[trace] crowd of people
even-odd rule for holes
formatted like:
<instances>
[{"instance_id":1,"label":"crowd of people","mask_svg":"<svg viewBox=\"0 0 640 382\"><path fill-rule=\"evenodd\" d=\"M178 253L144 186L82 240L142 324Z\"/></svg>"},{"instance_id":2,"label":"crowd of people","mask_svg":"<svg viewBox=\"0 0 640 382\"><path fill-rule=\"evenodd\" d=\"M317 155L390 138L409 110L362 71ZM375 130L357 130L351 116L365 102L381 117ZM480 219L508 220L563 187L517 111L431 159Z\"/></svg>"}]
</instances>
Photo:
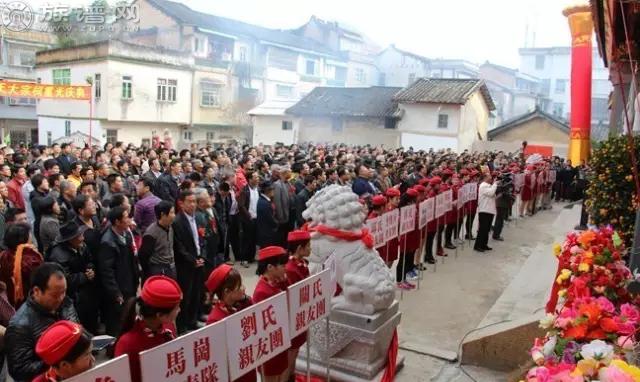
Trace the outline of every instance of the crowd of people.
<instances>
[{"instance_id":1,"label":"crowd of people","mask_svg":"<svg viewBox=\"0 0 640 382\"><path fill-rule=\"evenodd\" d=\"M474 240L477 253L490 252L489 237L501 241L504 222L510 219L517 193L522 201L520 215L535 214L539 209L550 208L552 199L577 199L585 170L557 157L527 165L523 153L427 151L339 145L301 145L193 147L178 152L161 147L140 148L118 142L100 149L80 148L70 144L30 147L0 147L0 325L6 329L4 350L10 375L17 381L54 381L74 375L92 366L90 335L107 334L116 338L114 354L130 354L134 382L140 380L137 354L277 294L289 284L308 276L305 259L311 252L303 214L308 200L320 189L333 185L348 186L358 195L370 219L452 189L454 203L443 219L431 221L422 231L417 228L377 250L390 268L396 262L397 287L409 291L418 273L464 239ZM293 362L304 337L293 340L291 351L267 363L262 370L268 381L286 381L292 379ZM251 297L246 294L236 265L247 268L256 262L260 280ZM457 208L457 192L466 183L478 183L478 197L468 205ZM525 173L523 185L515 185L513 174ZM478 216L477 238L472 235L476 212ZM255 373L249 373L242 380L255 380ZM550 179L550 170L556 170L556 182Z\"/></svg>"}]
</instances>

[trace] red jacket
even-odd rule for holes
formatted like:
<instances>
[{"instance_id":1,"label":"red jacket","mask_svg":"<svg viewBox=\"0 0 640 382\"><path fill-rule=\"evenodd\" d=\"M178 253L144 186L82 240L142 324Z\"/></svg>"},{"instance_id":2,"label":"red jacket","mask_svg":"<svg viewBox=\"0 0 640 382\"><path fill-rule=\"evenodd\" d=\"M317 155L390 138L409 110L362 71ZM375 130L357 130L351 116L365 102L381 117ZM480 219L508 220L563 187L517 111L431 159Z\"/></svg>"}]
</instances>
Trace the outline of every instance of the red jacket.
<instances>
[{"instance_id":1,"label":"red jacket","mask_svg":"<svg viewBox=\"0 0 640 382\"><path fill-rule=\"evenodd\" d=\"M164 325L161 331L155 333L150 330L142 320L137 320L132 329L120 336L115 345L115 356L117 357L124 354L128 355L129 359L132 382L141 382L141 375L139 353L146 350L151 349L170 341L176 337L176 330L173 324Z\"/></svg>"},{"instance_id":2,"label":"red jacket","mask_svg":"<svg viewBox=\"0 0 640 382\"><path fill-rule=\"evenodd\" d=\"M14 204L16 208L25 209L25 202L22 193L22 187L25 182L23 181L19 181L18 178L14 178L7 183L8 193L8 199Z\"/></svg>"}]
</instances>

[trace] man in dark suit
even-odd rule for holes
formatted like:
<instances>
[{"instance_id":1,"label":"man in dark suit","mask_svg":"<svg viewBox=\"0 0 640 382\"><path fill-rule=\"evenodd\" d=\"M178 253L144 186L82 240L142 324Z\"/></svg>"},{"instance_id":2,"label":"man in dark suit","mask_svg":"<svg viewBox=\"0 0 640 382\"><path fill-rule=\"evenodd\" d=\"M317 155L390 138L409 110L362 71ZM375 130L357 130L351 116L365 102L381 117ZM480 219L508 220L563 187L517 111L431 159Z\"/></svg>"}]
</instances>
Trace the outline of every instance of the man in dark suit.
<instances>
[{"instance_id":1,"label":"man in dark suit","mask_svg":"<svg viewBox=\"0 0 640 382\"><path fill-rule=\"evenodd\" d=\"M156 182L155 193L160 199L169 201L174 203L177 201L179 194L179 181L182 166L179 160L175 159L170 162L170 168L168 173L166 172L159 177Z\"/></svg>"},{"instance_id":2,"label":"man in dark suit","mask_svg":"<svg viewBox=\"0 0 640 382\"><path fill-rule=\"evenodd\" d=\"M193 330L198 328L197 316L202 288L204 284L204 259L201 253L200 238L201 234L198 229L195 214L197 205L195 195L190 189L181 192L178 198L178 204L181 211L176 217L172 225L174 234L174 254L178 281L184 296L181 303L181 310L177 318L177 328L179 333L183 333L189 330Z\"/></svg>"},{"instance_id":3,"label":"man in dark suit","mask_svg":"<svg viewBox=\"0 0 640 382\"><path fill-rule=\"evenodd\" d=\"M71 170L71 164L73 161L71 156L71 150L72 148L69 143L63 143L61 146L61 153L56 159L58 163L61 172L65 174L65 175L69 175Z\"/></svg>"},{"instance_id":4,"label":"man in dark suit","mask_svg":"<svg viewBox=\"0 0 640 382\"><path fill-rule=\"evenodd\" d=\"M257 206L257 217L256 221L257 231L257 245L261 248L278 244L279 239L278 234L278 224L275 219L274 214L274 206L272 200L274 193L273 183L266 181L261 184L261 192Z\"/></svg>"},{"instance_id":5,"label":"man in dark suit","mask_svg":"<svg viewBox=\"0 0 640 382\"><path fill-rule=\"evenodd\" d=\"M158 158L154 158L149 160L149 171L145 172L142 176L144 179L148 179L155 185L156 180L162 175L162 167Z\"/></svg>"},{"instance_id":6,"label":"man in dark suit","mask_svg":"<svg viewBox=\"0 0 640 382\"><path fill-rule=\"evenodd\" d=\"M308 200L312 197L317 187L316 180L313 176L308 175L303 179L304 184L304 188L296 195L296 223L298 228L302 227L306 220L302 217L302 214L306 208L306 204Z\"/></svg>"}]
</instances>

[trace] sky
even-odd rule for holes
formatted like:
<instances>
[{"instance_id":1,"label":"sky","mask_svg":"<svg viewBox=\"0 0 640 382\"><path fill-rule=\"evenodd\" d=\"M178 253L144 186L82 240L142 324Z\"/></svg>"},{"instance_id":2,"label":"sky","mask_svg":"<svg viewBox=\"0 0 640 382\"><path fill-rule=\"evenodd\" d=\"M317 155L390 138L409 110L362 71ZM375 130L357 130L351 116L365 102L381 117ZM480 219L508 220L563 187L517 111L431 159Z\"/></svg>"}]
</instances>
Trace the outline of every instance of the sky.
<instances>
[{"instance_id":1,"label":"sky","mask_svg":"<svg viewBox=\"0 0 640 382\"><path fill-rule=\"evenodd\" d=\"M199 11L236 19L272 28L284 29L297 27L304 24L312 14L326 20L335 20L349 25L368 36L383 48L393 43L399 48L432 58L453 58L466 59L479 64L487 61L516 68L519 64L518 49L522 47L567 46L570 42L567 20L562 14L562 8L572 2L565 0L377 0L198 0L175 0ZM90 0L27 0L35 9L47 3L70 5L89 4Z\"/></svg>"}]
</instances>

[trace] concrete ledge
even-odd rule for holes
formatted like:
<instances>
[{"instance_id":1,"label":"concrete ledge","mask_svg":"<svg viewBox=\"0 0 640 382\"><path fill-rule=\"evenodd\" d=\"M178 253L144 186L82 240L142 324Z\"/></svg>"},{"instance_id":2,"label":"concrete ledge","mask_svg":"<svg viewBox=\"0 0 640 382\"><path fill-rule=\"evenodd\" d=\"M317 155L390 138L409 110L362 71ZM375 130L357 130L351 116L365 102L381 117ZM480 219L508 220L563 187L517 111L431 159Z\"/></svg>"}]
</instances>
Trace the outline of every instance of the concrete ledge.
<instances>
[{"instance_id":1,"label":"concrete ledge","mask_svg":"<svg viewBox=\"0 0 640 382\"><path fill-rule=\"evenodd\" d=\"M480 366L495 370L510 372L518 369L530 360L529 352L534 338L544 336L545 331L539 328L539 320L544 316L544 312L509 322L495 325L478 331L469 336L462 345L461 363Z\"/></svg>"}]
</instances>

